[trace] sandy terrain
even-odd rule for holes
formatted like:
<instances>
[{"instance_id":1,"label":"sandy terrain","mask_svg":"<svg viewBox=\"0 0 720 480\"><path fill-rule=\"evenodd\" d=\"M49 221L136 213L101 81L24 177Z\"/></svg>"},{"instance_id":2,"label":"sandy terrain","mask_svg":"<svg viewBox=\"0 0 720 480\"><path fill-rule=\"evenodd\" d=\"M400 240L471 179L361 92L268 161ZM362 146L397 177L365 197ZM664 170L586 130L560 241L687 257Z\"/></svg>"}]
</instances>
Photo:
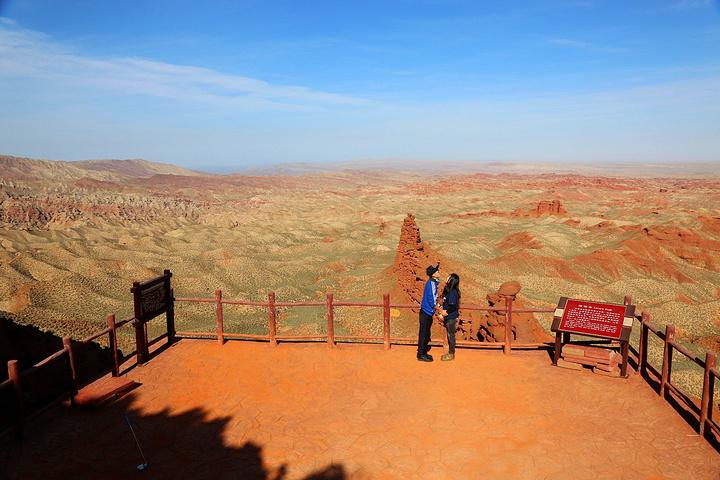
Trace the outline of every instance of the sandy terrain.
<instances>
[{"instance_id":1,"label":"sandy terrain","mask_svg":"<svg viewBox=\"0 0 720 480\"><path fill-rule=\"evenodd\" d=\"M171 269L176 297L212 297L221 288L224 298L264 301L272 290L280 301L322 300L331 291L337 300L380 301L382 293L391 292L394 300L402 301L394 266L403 221L412 212L423 241L446 269L461 275L464 298L487 305L487 296L508 280L517 280L522 286L518 299L526 306L553 307L561 296L618 303L630 294L639 310L649 309L654 325L676 324L682 340L698 355L720 343L720 178L703 171L702 178L671 178L562 175L463 174L454 172L442 175L396 171L338 171L297 176L205 175L145 162L134 167L97 161L87 165L0 157L0 308L20 321L78 338L100 329L111 311L121 318L131 315L130 285ZM323 331L324 308L282 309L279 328L282 333ZM267 313L263 308L226 307L226 331L265 333ZM213 329L213 305L178 305L178 330ZM349 309L338 312L336 333L379 330L381 324L367 311ZM694 384L694 375L679 362L672 375ZM414 335L410 311L398 322ZM551 316L538 314L534 319L547 330ZM119 341L128 348L132 332L127 328ZM657 348L650 352L655 363L660 352Z\"/></svg>"}]
</instances>

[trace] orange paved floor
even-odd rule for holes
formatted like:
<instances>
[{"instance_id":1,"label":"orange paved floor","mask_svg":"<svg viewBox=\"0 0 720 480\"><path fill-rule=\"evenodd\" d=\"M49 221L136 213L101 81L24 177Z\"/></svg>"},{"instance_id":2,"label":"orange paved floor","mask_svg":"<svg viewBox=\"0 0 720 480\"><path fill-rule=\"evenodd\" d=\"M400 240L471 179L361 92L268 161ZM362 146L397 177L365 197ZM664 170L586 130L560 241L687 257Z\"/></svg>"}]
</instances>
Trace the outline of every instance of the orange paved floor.
<instances>
[{"instance_id":1,"label":"orange paved floor","mask_svg":"<svg viewBox=\"0 0 720 480\"><path fill-rule=\"evenodd\" d=\"M616 379L552 367L546 352L459 351L455 362L417 363L413 347L395 347L387 353L377 346L343 344L331 351L322 344L283 344L274 349L263 343L231 342L221 346L213 341L183 340L126 375L142 384L128 396L98 411L55 408L28 425L23 442L3 441L0 456L0 478L183 478L334 479L397 478L448 479L473 478L534 479L720 479L720 455L640 378ZM150 465L144 473L136 470L141 458L122 413L129 415Z\"/></svg>"}]
</instances>

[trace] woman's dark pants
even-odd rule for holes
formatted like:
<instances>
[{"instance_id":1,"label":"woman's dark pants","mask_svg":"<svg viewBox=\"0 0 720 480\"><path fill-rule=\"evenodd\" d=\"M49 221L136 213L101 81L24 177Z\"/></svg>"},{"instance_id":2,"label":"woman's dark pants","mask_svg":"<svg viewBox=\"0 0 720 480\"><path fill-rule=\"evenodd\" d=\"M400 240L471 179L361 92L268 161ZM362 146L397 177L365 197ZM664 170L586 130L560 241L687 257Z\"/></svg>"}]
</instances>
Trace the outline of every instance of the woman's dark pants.
<instances>
[{"instance_id":1,"label":"woman's dark pants","mask_svg":"<svg viewBox=\"0 0 720 480\"><path fill-rule=\"evenodd\" d=\"M448 339L448 343L449 347L448 352L450 354L455 354L456 338L456 332L457 318L454 319L446 320L446 326Z\"/></svg>"}]
</instances>

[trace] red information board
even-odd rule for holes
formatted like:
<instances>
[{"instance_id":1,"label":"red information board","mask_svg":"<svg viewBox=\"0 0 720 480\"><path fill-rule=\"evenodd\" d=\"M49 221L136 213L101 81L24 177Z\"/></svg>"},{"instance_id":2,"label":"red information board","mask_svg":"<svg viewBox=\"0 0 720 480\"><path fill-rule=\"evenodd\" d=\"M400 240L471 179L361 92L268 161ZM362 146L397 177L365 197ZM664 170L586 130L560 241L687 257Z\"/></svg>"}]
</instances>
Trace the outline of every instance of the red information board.
<instances>
[{"instance_id":1,"label":"red information board","mask_svg":"<svg viewBox=\"0 0 720 480\"><path fill-rule=\"evenodd\" d=\"M619 340L621 335L627 306L584 301L568 299L565 306L558 329L562 331L601 337Z\"/></svg>"},{"instance_id":2,"label":"red information board","mask_svg":"<svg viewBox=\"0 0 720 480\"><path fill-rule=\"evenodd\" d=\"M570 299L566 297L561 297L556 309L551 330L556 336L553 364L557 365L560 357L561 347L561 337L565 338L564 342L569 343L571 334L576 334L610 340L619 341L621 346L622 360L620 376L627 378L627 371L630 333L632 329L635 311L635 306L604 303Z\"/></svg>"}]
</instances>

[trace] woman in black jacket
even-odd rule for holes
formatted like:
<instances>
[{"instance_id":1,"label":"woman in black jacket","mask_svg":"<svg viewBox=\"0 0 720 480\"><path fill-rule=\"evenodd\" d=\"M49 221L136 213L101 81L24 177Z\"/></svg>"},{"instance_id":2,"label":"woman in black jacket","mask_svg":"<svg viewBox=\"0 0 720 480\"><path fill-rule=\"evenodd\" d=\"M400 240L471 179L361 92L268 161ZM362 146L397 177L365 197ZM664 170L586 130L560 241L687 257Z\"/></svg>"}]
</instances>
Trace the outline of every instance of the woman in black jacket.
<instances>
[{"instance_id":1,"label":"woman in black jacket","mask_svg":"<svg viewBox=\"0 0 720 480\"><path fill-rule=\"evenodd\" d=\"M459 287L459 276L453 272L448 278L442 293L443 305L442 313L447 333L449 348L448 353L441 357L441 361L449 361L454 360L455 347L456 341L455 337L457 321L459 314L459 306L461 294Z\"/></svg>"}]
</instances>

